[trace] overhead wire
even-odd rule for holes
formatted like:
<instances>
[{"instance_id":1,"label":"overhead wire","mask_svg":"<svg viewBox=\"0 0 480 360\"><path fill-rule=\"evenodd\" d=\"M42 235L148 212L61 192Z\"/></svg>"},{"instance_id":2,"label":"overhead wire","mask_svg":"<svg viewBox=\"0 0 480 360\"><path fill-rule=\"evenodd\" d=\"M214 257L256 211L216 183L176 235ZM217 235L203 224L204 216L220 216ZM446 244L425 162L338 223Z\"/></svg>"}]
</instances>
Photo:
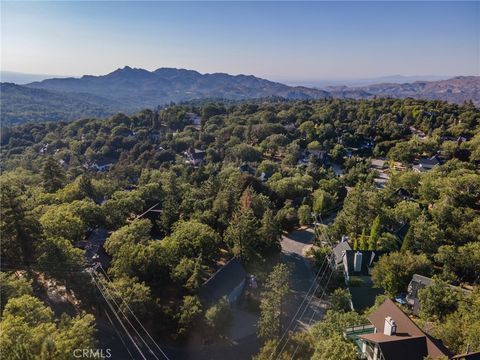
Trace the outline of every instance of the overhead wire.
<instances>
[{"instance_id":1,"label":"overhead wire","mask_svg":"<svg viewBox=\"0 0 480 360\"><path fill-rule=\"evenodd\" d=\"M132 336L129 332L125 325L122 321L110 302L105 295L103 291L93 275L90 271L90 275L94 283L105 301L118 321L129 338L143 359L143 360L147 360L147 359L138 345Z\"/></svg>"},{"instance_id":2,"label":"overhead wire","mask_svg":"<svg viewBox=\"0 0 480 360\"><path fill-rule=\"evenodd\" d=\"M159 360L159 359L139 332L138 331L133 325L128 317L120 307L113 296L111 294L107 287L103 284L102 283L103 288L107 294L116 306L118 309L118 311L122 314L126 321L134 331L147 348L150 353L155 357L155 359ZM93 269L92 272L95 272L95 269ZM101 283L101 281L98 282Z\"/></svg>"},{"instance_id":3,"label":"overhead wire","mask_svg":"<svg viewBox=\"0 0 480 360\"><path fill-rule=\"evenodd\" d=\"M129 354L131 359L134 360L134 358L129 349L126 343L121 335L120 331L118 329L114 324L110 316L106 310L105 313L112 327L121 341L123 345Z\"/></svg>"},{"instance_id":4,"label":"overhead wire","mask_svg":"<svg viewBox=\"0 0 480 360\"><path fill-rule=\"evenodd\" d=\"M120 294L120 293L113 283L105 270L101 264L100 263L99 267L104 275L110 283L113 288L125 305L134 318L144 331L147 335L150 340L154 343L157 348L167 360L170 360L163 350L153 338L147 330L143 325L142 323L134 313L133 311L128 304L128 303Z\"/></svg>"},{"instance_id":5,"label":"overhead wire","mask_svg":"<svg viewBox=\"0 0 480 360\"><path fill-rule=\"evenodd\" d=\"M322 264L327 260L327 265L323 271L321 279L317 285L308 302L302 313L299 318L300 320L304 316L310 304L313 299L313 296L319 288L327 269L329 268L329 257L326 255ZM333 248L333 244L327 234L323 231L323 227L319 232L326 242ZM333 273L333 270L331 270L321 296L318 298L322 299L328 287L331 277ZM275 359L279 358L285 349L288 344L290 337L289 337L284 344ZM310 320L306 326L310 326L313 320L313 319L317 312L317 310L315 309ZM316 226L318 222L315 214L315 230L316 230L321 228ZM295 332L298 327L298 322L294 328L293 332ZM320 219L320 223L323 224L320 213L318 215ZM298 344L293 356L295 355L298 350ZM273 354L275 354L277 347L276 347ZM291 320L295 320L295 317ZM318 270L320 271L322 267ZM314 232L317 233L317 231Z\"/></svg>"}]
</instances>

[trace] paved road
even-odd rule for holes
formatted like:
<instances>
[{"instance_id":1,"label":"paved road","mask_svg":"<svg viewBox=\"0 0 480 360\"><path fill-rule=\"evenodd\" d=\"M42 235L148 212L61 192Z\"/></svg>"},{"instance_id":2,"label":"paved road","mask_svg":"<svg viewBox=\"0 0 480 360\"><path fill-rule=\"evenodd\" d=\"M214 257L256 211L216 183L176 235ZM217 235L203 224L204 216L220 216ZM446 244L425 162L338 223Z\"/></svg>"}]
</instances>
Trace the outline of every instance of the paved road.
<instances>
[{"instance_id":1,"label":"paved road","mask_svg":"<svg viewBox=\"0 0 480 360\"><path fill-rule=\"evenodd\" d=\"M315 274L310 264L305 257L305 253L309 246L313 243L314 237L314 233L312 228L304 228L292 232L282 237L281 245L282 247L282 261L292 266L292 281L291 286L293 291L291 296L287 302L284 321L284 329L291 324L290 330L299 330L308 328L313 315L314 321L318 321L323 315L323 308L317 298L314 296L309 304L310 297L306 297L315 277ZM292 320L299 307L300 309L296 320L292 323Z\"/></svg>"},{"instance_id":2,"label":"paved road","mask_svg":"<svg viewBox=\"0 0 480 360\"><path fill-rule=\"evenodd\" d=\"M256 323L259 314L253 314L237 308L234 312L233 326L230 330L228 340L203 345L202 335L195 331L193 337L183 345L169 346L163 346L171 360L244 360L251 359L253 355L257 353L260 345L256 335ZM304 228L292 232L282 237L281 243L282 249L280 260L292 266L292 293L288 300L284 310L285 317L283 321L284 329L290 324L295 313L302 303L315 277L312 267L305 257L305 252L313 242L314 237L313 228ZM308 298L303 304L299 313L304 315L298 317L292 324L290 331L300 331L308 328L313 314L315 313L314 321L321 320L324 310L317 298L313 297L307 307ZM122 350L122 345L115 343L115 339L109 339L113 348ZM125 359L129 356L125 352Z\"/></svg>"}]
</instances>

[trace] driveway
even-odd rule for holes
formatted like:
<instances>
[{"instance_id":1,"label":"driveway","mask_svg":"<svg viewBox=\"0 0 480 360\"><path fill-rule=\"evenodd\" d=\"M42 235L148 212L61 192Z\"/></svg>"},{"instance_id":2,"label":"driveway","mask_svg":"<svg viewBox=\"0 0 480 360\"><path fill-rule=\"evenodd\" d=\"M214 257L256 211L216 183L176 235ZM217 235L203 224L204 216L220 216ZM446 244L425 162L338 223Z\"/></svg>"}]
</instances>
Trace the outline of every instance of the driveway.
<instances>
[{"instance_id":1,"label":"driveway","mask_svg":"<svg viewBox=\"0 0 480 360\"><path fill-rule=\"evenodd\" d=\"M291 331L296 331L309 328L309 324L319 320L323 315L323 307L319 300L315 297L306 297L315 277L314 269L304 255L314 240L314 232L313 228L302 228L283 236L281 241L282 253L282 262L289 264L292 268L292 272L291 285L292 291L291 295L287 301L284 312L283 328L284 330L289 326ZM292 321L298 309L300 309L296 319Z\"/></svg>"}]
</instances>

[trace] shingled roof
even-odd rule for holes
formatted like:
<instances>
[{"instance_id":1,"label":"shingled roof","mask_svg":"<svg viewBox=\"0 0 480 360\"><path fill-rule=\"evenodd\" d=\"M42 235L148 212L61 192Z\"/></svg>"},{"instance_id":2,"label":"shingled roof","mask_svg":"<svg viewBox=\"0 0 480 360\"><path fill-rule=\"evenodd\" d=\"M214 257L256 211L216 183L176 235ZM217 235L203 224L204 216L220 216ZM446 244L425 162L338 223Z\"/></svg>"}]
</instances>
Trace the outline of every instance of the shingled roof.
<instances>
[{"instance_id":1,"label":"shingled roof","mask_svg":"<svg viewBox=\"0 0 480 360\"><path fill-rule=\"evenodd\" d=\"M391 360L401 360L410 359L408 360L422 359L428 356L427 350L426 337L424 336L389 336L382 333L373 333L359 336L362 339L377 343L383 355L384 359Z\"/></svg>"},{"instance_id":2,"label":"shingled roof","mask_svg":"<svg viewBox=\"0 0 480 360\"><path fill-rule=\"evenodd\" d=\"M212 305L219 301L222 297L227 296L246 278L247 274L245 269L241 262L238 258L234 257L229 261L215 273L203 284L200 290L200 297L203 303L208 305Z\"/></svg>"},{"instance_id":3,"label":"shingled roof","mask_svg":"<svg viewBox=\"0 0 480 360\"><path fill-rule=\"evenodd\" d=\"M426 355L435 358L441 356L450 356L452 355L444 345L438 340L425 333L391 300L387 299L375 310L368 316L369 321L376 327L378 333L359 336L363 339L378 344L386 359L391 360L409 359L413 360L418 359L423 359ZM384 334L385 318L390 316L395 322L397 326L396 333L390 336Z\"/></svg>"}]
</instances>

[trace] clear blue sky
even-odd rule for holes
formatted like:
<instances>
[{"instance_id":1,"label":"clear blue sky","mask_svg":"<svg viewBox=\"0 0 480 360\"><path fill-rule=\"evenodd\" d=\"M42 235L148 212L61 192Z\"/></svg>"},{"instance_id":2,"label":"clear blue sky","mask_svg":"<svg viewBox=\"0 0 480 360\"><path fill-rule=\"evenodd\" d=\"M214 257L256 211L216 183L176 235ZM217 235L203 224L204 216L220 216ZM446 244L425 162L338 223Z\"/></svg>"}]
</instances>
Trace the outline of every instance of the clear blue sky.
<instances>
[{"instance_id":1,"label":"clear blue sky","mask_svg":"<svg viewBox=\"0 0 480 360\"><path fill-rule=\"evenodd\" d=\"M480 2L474 2L193 2L1 2L2 70L59 75L104 74L126 65L152 70L161 67L181 67L206 72L246 73L277 80L306 80L333 78L363 78L396 74L409 75L478 75L480 71Z\"/></svg>"}]
</instances>

